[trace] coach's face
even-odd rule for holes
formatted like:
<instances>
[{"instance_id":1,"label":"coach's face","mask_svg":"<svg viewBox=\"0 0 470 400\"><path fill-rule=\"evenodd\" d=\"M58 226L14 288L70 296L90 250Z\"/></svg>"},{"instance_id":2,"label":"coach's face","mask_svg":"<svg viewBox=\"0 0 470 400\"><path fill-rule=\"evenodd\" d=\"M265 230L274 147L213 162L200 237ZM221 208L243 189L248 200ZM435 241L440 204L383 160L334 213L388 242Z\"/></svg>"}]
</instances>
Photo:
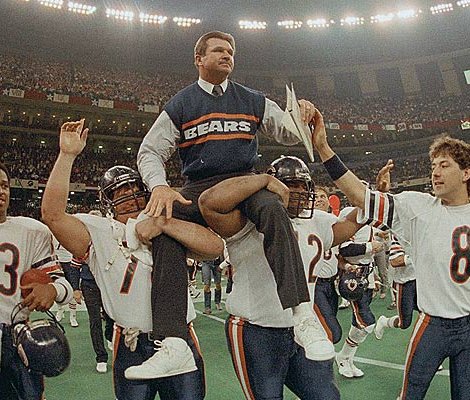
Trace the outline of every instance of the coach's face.
<instances>
[{"instance_id":1,"label":"coach's face","mask_svg":"<svg viewBox=\"0 0 470 400\"><path fill-rule=\"evenodd\" d=\"M10 197L10 183L6 174L4 170L0 170L0 223L6 221L7 210L9 205Z\"/></svg>"},{"instance_id":2,"label":"coach's face","mask_svg":"<svg viewBox=\"0 0 470 400\"><path fill-rule=\"evenodd\" d=\"M205 55L196 55L196 62L199 72L201 78L213 84L219 84L227 78L233 70L234 66L234 51L230 43L225 40L217 38L211 38L207 40L207 47Z\"/></svg>"}]
</instances>

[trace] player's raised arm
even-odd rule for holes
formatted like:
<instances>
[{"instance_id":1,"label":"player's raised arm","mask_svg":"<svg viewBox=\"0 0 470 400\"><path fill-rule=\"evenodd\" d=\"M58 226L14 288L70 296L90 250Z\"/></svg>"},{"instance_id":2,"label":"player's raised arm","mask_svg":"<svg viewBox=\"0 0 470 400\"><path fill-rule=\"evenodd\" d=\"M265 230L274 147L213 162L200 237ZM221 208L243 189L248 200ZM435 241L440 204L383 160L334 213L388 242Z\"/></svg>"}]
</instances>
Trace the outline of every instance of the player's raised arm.
<instances>
[{"instance_id":1,"label":"player's raised arm","mask_svg":"<svg viewBox=\"0 0 470 400\"><path fill-rule=\"evenodd\" d=\"M64 123L61 128L60 135L60 150L59 155L52 170L44 192L41 209L43 222L47 225L60 243L75 256L82 257L86 254L90 240L90 236L86 228L80 220L66 213L66 208L69 189L69 185L72 167L77 156L81 153L85 146L88 133L88 128L84 130L84 119L79 121Z\"/></svg>"},{"instance_id":2,"label":"player's raised arm","mask_svg":"<svg viewBox=\"0 0 470 400\"><path fill-rule=\"evenodd\" d=\"M323 118L321 112L317 109L314 119L315 123L315 127L312 136L312 141L321 159L326 170L336 185L348 198L352 205L362 208L364 207L364 203L366 186L348 169L328 144L326 131Z\"/></svg>"}]
</instances>

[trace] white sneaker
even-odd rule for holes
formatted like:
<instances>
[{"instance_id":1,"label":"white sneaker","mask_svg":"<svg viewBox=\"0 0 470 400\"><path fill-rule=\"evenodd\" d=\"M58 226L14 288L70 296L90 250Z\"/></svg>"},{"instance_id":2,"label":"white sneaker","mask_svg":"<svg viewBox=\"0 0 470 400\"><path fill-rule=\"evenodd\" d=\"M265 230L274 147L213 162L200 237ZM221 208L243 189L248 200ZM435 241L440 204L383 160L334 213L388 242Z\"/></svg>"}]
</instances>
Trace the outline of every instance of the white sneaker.
<instances>
[{"instance_id":1,"label":"white sneaker","mask_svg":"<svg viewBox=\"0 0 470 400\"><path fill-rule=\"evenodd\" d=\"M297 343L304 348L305 352L306 358L317 361L325 361L334 358L335 354L334 346L333 345L318 322L313 318L305 318L298 324L294 326L294 338Z\"/></svg>"},{"instance_id":2,"label":"white sneaker","mask_svg":"<svg viewBox=\"0 0 470 400\"><path fill-rule=\"evenodd\" d=\"M189 284L189 289L190 297L194 299L198 298L201 294L201 292L196 286L190 285Z\"/></svg>"},{"instance_id":3,"label":"white sneaker","mask_svg":"<svg viewBox=\"0 0 470 400\"><path fill-rule=\"evenodd\" d=\"M381 340L383 337L383 335L386 327L387 328L388 327L387 323L387 319L385 316L381 315L378 319L375 326L374 331L375 335L378 340Z\"/></svg>"},{"instance_id":4,"label":"white sneaker","mask_svg":"<svg viewBox=\"0 0 470 400\"><path fill-rule=\"evenodd\" d=\"M350 302L344 299L343 299L341 303L338 307L340 309L345 309L349 307L350 303Z\"/></svg>"},{"instance_id":5,"label":"white sneaker","mask_svg":"<svg viewBox=\"0 0 470 400\"><path fill-rule=\"evenodd\" d=\"M107 363L105 362L98 362L96 366L96 371L99 373L106 373L107 371Z\"/></svg>"},{"instance_id":6,"label":"white sneaker","mask_svg":"<svg viewBox=\"0 0 470 400\"><path fill-rule=\"evenodd\" d=\"M114 351L113 345L112 341L106 340L108 349L112 351Z\"/></svg>"},{"instance_id":7,"label":"white sneaker","mask_svg":"<svg viewBox=\"0 0 470 400\"><path fill-rule=\"evenodd\" d=\"M77 321L75 316L70 316L70 325L73 327L77 327L79 326L78 321Z\"/></svg>"},{"instance_id":8,"label":"white sneaker","mask_svg":"<svg viewBox=\"0 0 470 400\"><path fill-rule=\"evenodd\" d=\"M338 355L337 354L335 360L338 367L338 373L343 376L347 378L354 378L354 373L351 367L349 360L349 358L343 358Z\"/></svg>"},{"instance_id":9,"label":"white sneaker","mask_svg":"<svg viewBox=\"0 0 470 400\"><path fill-rule=\"evenodd\" d=\"M155 341L155 344L159 347L154 355L140 365L130 367L125 370L125 378L131 380L148 379L152 379L177 375L197 370L193 354L185 340L175 337L168 337L161 341Z\"/></svg>"},{"instance_id":10,"label":"white sneaker","mask_svg":"<svg viewBox=\"0 0 470 400\"><path fill-rule=\"evenodd\" d=\"M350 359L349 362L351 370L353 374L353 377L358 378L359 378L364 376L364 372L360 369L355 366L352 359Z\"/></svg>"},{"instance_id":11,"label":"white sneaker","mask_svg":"<svg viewBox=\"0 0 470 400\"><path fill-rule=\"evenodd\" d=\"M63 319L64 315L64 311L63 309L59 309L57 312L55 317L58 322L59 322Z\"/></svg>"},{"instance_id":12,"label":"white sneaker","mask_svg":"<svg viewBox=\"0 0 470 400\"><path fill-rule=\"evenodd\" d=\"M442 371L444 368L442 364L438 367L438 371Z\"/></svg>"}]
</instances>

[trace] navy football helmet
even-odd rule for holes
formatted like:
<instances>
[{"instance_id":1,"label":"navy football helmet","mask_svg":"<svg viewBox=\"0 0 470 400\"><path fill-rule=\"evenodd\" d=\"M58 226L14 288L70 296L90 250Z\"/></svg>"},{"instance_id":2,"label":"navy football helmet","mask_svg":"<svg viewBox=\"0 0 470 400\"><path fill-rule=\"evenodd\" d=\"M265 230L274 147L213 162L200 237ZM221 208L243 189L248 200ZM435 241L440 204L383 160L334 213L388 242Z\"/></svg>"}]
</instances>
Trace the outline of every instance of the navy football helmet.
<instances>
[{"instance_id":1,"label":"navy football helmet","mask_svg":"<svg viewBox=\"0 0 470 400\"><path fill-rule=\"evenodd\" d=\"M340 273L338 287L339 292L341 296L345 299L349 301L357 301L361 299L364 293L367 288L369 283L368 281L369 267L357 266L349 264L345 264L348 268Z\"/></svg>"},{"instance_id":2,"label":"navy football helmet","mask_svg":"<svg viewBox=\"0 0 470 400\"><path fill-rule=\"evenodd\" d=\"M71 358L70 348L62 326L56 321L53 315L48 313L51 319L43 319L30 322L23 322L17 323L12 326L13 336L13 342L21 359L27 368L32 371L43 375L47 377L52 377L60 375L69 366Z\"/></svg>"},{"instance_id":3,"label":"navy football helmet","mask_svg":"<svg viewBox=\"0 0 470 400\"><path fill-rule=\"evenodd\" d=\"M311 177L310 172L306 164L299 158L292 156L283 156L273 161L267 171L267 173L272 175L290 188L288 212L291 218L311 219L313 217L315 193L314 192L314 183ZM293 186L299 183L303 186L302 190L295 189Z\"/></svg>"},{"instance_id":4,"label":"navy football helmet","mask_svg":"<svg viewBox=\"0 0 470 400\"><path fill-rule=\"evenodd\" d=\"M99 196L101 205L105 214L111 211L115 217L117 214L115 207L118 205L133 199L135 207L129 210L126 210L126 214L136 212L144 209L139 201L142 198L148 199L149 193L138 172L126 166L114 166L106 171L100 182L98 187L99 191ZM129 193L116 198L113 197L116 190L123 187L129 188Z\"/></svg>"}]
</instances>

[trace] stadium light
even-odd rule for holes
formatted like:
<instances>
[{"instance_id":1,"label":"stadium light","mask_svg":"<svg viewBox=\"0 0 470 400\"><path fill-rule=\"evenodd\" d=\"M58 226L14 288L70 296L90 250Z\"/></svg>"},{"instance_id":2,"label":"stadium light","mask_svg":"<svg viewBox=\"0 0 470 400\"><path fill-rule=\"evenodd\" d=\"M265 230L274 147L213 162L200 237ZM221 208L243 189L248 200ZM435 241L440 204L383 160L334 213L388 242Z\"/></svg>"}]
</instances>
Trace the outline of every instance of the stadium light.
<instances>
[{"instance_id":1,"label":"stadium light","mask_svg":"<svg viewBox=\"0 0 470 400\"><path fill-rule=\"evenodd\" d=\"M176 17L174 17L173 20L178 26L185 27L190 27L197 24L201 23L201 20L196 18Z\"/></svg>"},{"instance_id":2,"label":"stadium light","mask_svg":"<svg viewBox=\"0 0 470 400\"><path fill-rule=\"evenodd\" d=\"M408 9L404 9L406 10L401 10L396 13L397 17L404 20L418 17L418 16L422 11L423 10Z\"/></svg>"},{"instance_id":3,"label":"stadium light","mask_svg":"<svg viewBox=\"0 0 470 400\"><path fill-rule=\"evenodd\" d=\"M453 11L453 4L451 3L443 3L445 4L440 4L430 7L430 10L433 15Z\"/></svg>"},{"instance_id":4,"label":"stadium light","mask_svg":"<svg viewBox=\"0 0 470 400\"><path fill-rule=\"evenodd\" d=\"M68 11L80 14L90 15L96 12L96 7L80 3L72 2L68 2Z\"/></svg>"},{"instance_id":5,"label":"stadium light","mask_svg":"<svg viewBox=\"0 0 470 400\"><path fill-rule=\"evenodd\" d=\"M359 17L349 16L342 19L340 20L341 26L347 25L351 26L356 25L363 25L364 23L364 19L363 17Z\"/></svg>"},{"instance_id":6,"label":"stadium light","mask_svg":"<svg viewBox=\"0 0 470 400\"><path fill-rule=\"evenodd\" d=\"M44 6L57 9L61 9L63 4L63 0L38 0L39 4L43 5Z\"/></svg>"},{"instance_id":7,"label":"stadium light","mask_svg":"<svg viewBox=\"0 0 470 400\"><path fill-rule=\"evenodd\" d=\"M390 13L386 14L381 14L373 16L370 17L370 21L372 24L377 23L382 23L391 21L395 18L395 14L393 13Z\"/></svg>"},{"instance_id":8,"label":"stadium light","mask_svg":"<svg viewBox=\"0 0 470 400\"><path fill-rule=\"evenodd\" d=\"M306 21L308 27L313 28L326 28L330 26L330 24L334 24L336 22L333 20L328 20L324 18L319 18L315 19L308 19L307 22Z\"/></svg>"},{"instance_id":9,"label":"stadium light","mask_svg":"<svg viewBox=\"0 0 470 400\"><path fill-rule=\"evenodd\" d=\"M302 21L286 20L282 20L284 21L278 21L277 24L280 27L285 29L290 30L298 29L302 27Z\"/></svg>"},{"instance_id":10,"label":"stadium light","mask_svg":"<svg viewBox=\"0 0 470 400\"><path fill-rule=\"evenodd\" d=\"M139 15L140 21L143 23L158 24L162 24L166 22L168 18L168 17L160 15L142 13L142 11Z\"/></svg>"},{"instance_id":11,"label":"stadium light","mask_svg":"<svg viewBox=\"0 0 470 400\"><path fill-rule=\"evenodd\" d=\"M131 11L112 9L107 8L106 11L106 15L108 18L112 18L120 20L128 21L132 21L134 17L134 13Z\"/></svg>"},{"instance_id":12,"label":"stadium light","mask_svg":"<svg viewBox=\"0 0 470 400\"><path fill-rule=\"evenodd\" d=\"M241 29L250 30L265 30L267 26L267 22L263 21L255 21L257 20L252 21L244 20L240 20L239 22L239 26Z\"/></svg>"},{"instance_id":13,"label":"stadium light","mask_svg":"<svg viewBox=\"0 0 470 400\"><path fill-rule=\"evenodd\" d=\"M457 1L457 6L462 7L462 8L469 7L470 5L470 0L459 0L461 1Z\"/></svg>"}]
</instances>

